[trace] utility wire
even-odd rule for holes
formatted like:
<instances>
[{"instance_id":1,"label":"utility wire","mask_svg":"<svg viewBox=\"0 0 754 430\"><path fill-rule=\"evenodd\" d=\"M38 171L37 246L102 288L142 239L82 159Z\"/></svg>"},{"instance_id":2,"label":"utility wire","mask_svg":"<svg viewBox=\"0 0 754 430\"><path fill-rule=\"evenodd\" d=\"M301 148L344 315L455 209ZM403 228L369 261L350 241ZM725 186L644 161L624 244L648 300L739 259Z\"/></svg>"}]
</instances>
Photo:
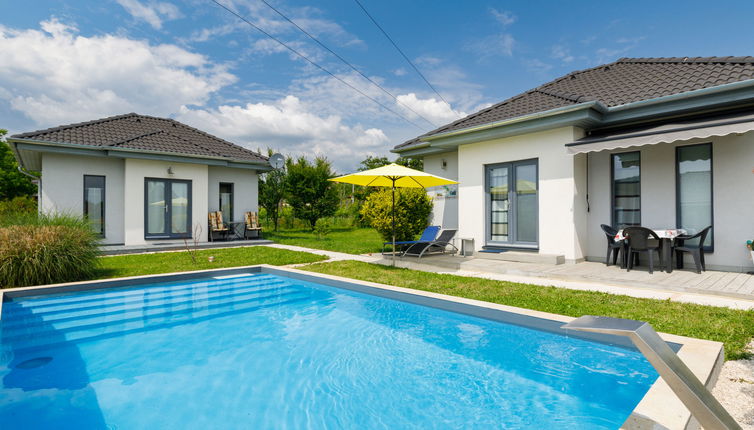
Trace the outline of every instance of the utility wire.
<instances>
[{"instance_id":1,"label":"utility wire","mask_svg":"<svg viewBox=\"0 0 754 430\"><path fill-rule=\"evenodd\" d=\"M300 57L309 63L352 89L405 121L422 130L424 129L418 125L362 91L357 88L318 64L301 53L267 32L236 12L215 0L210 0L213 2L266 36L272 39L287 49Z\"/></svg>"},{"instance_id":2,"label":"utility wire","mask_svg":"<svg viewBox=\"0 0 754 430\"><path fill-rule=\"evenodd\" d=\"M380 25L375 19L366 9L359 0L354 0L359 6L363 11L383 34L391 43L395 48L411 66L424 81L438 96L442 101L446 103L450 106L450 103L446 101L443 97L427 79L421 72L407 56L398 46L395 42Z\"/></svg>"},{"instance_id":3,"label":"utility wire","mask_svg":"<svg viewBox=\"0 0 754 430\"><path fill-rule=\"evenodd\" d=\"M391 97L398 103L434 127L439 127L437 125L420 114L404 103L398 100L398 98L379 84L367 76L354 66L315 37L285 15L265 0L259 0L310 38L321 47L329 52L342 62L378 88Z\"/></svg>"}]
</instances>

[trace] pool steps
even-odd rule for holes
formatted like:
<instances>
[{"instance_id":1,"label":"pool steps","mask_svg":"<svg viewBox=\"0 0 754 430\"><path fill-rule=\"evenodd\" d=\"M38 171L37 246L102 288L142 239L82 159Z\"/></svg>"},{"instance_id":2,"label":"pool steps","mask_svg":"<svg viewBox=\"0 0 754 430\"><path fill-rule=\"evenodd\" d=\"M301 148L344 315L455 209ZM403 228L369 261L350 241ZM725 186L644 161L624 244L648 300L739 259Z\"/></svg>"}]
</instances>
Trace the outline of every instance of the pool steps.
<instances>
[{"instance_id":1,"label":"pool steps","mask_svg":"<svg viewBox=\"0 0 754 430\"><path fill-rule=\"evenodd\" d=\"M143 331L202 321L286 303L312 299L312 291L268 275L258 275L253 277L221 279L211 279L197 285L171 285L134 289L100 290L76 296L14 301L4 304L3 317L0 328L4 343L16 351L28 350L122 335L136 331Z\"/></svg>"}]
</instances>

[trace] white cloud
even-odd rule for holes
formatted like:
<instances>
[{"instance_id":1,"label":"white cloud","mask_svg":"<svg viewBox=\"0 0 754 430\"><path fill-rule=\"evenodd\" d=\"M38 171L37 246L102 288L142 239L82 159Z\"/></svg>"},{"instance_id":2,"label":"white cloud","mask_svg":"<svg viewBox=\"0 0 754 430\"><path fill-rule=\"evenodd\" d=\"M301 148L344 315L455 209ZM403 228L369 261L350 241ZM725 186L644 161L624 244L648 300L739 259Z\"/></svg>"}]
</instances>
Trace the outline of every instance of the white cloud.
<instances>
[{"instance_id":1,"label":"white cloud","mask_svg":"<svg viewBox=\"0 0 754 430\"><path fill-rule=\"evenodd\" d=\"M88 120L133 111L156 115L166 115L176 111L180 105L201 105L207 102L214 92L236 80L223 66L212 63L204 56L173 45L151 45L147 42L109 35L88 37L78 35L75 27L63 23L54 18L41 23L41 30L17 30L0 26L0 50L4 56L4 66L0 68L0 98L42 127L76 121Z\"/></svg>"},{"instance_id":2,"label":"white cloud","mask_svg":"<svg viewBox=\"0 0 754 430\"><path fill-rule=\"evenodd\" d=\"M568 63L572 62L575 58L571 53L569 48L563 45L554 45L551 49L551 57L556 59L560 59L563 63Z\"/></svg>"},{"instance_id":3,"label":"white cloud","mask_svg":"<svg viewBox=\"0 0 754 430\"><path fill-rule=\"evenodd\" d=\"M546 74L551 70L553 66L538 59L528 59L523 61L523 63L527 68L529 70L541 74Z\"/></svg>"},{"instance_id":4,"label":"white cloud","mask_svg":"<svg viewBox=\"0 0 754 430\"><path fill-rule=\"evenodd\" d=\"M466 45L466 49L477 54L481 60L494 56L512 56L516 42L513 36L507 33L499 33L501 34L489 35Z\"/></svg>"},{"instance_id":5,"label":"white cloud","mask_svg":"<svg viewBox=\"0 0 754 430\"><path fill-rule=\"evenodd\" d=\"M135 18L146 22L155 29L161 29L164 20L174 20L182 17L180 10L174 4L166 2L159 2L153 1L145 4L137 0L115 0L130 14Z\"/></svg>"},{"instance_id":6,"label":"white cloud","mask_svg":"<svg viewBox=\"0 0 754 430\"><path fill-rule=\"evenodd\" d=\"M415 93L407 93L409 94L398 95L397 99L399 103L395 104L406 114L412 118L416 118L418 114L438 125L446 124L467 115L465 112L459 111L452 109L450 105L444 101L433 98L421 99L417 97Z\"/></svg>"},{"instance_id":7,"label":"white cloud","mask_svg":"<svg viewBox=\"0 0 754 430\"><path fill-rule=\"evenodd\" d=\"M493 16L501 25L505 27L510 25L516 22L517 18L512 12L508 11L498 11L497 9L491 8L490 11Z\"/></svg>"},{"instance_id":8,"label":"white cloud","mask_svg":"<svg viewBox=\"0 0 754 430\"><path fill-rule=\"evenodd\" d=\"M176 119L245 146L252 149L269 147L288 154L297 155L323 155L328 157L340 172L352 170L358 162L367 155L384 154L389 146L389 140L383 131L377 128L366 128L360 125L347 126L339 115L318 115L315 109L294 96L289 95L281 99L268 103L249 103L245 105L223 105L216 108L198 108L182 107Z\"/></svg>"}]
</instances>

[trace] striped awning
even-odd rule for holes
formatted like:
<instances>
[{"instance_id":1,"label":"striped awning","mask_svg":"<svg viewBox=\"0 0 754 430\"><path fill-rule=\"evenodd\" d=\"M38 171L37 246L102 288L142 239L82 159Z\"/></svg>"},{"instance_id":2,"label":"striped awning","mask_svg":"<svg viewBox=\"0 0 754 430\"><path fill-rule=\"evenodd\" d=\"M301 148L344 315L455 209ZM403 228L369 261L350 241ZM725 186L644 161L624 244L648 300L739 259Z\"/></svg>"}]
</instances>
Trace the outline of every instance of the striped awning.
<instances>
[{"instance_id":1,"label":"striped awning","mask_svg":"<svg viewBox=\"0 0 754 430\"><path fill-rule=\"evenodd\" d=\"M644 128L635 128L629 131L624 129L620 131L587 136L566 145L568 152L572 154L595 152L640 146L691 140L745 133L754 130L754 113L721 116L696 120L667 123Z\"/></svg>"}]
</instances>

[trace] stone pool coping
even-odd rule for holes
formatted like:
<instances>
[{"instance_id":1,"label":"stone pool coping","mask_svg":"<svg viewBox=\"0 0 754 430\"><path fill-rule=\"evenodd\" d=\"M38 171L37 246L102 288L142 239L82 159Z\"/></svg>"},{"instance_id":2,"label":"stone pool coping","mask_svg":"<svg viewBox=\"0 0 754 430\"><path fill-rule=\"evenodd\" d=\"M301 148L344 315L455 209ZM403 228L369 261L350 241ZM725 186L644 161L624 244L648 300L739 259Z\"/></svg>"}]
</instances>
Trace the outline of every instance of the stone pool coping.
<instances>
[{"instance_id":1,"label":"stone pool coping","mask_svg":"<svg viewBox=\"0 0 754 430\"><path fill-rule=\"evenodd\" d=\"M267 265L248 266L109 279L18 288L0 290L0 304L6 297L10 298L32 296L106 288L126 287L141 284L145 281L156 282L176 281L200 278L248 273L269 273L306 281L316 282L335 287L483 318L596 341L628 346L630 342L627 338L562 330L560 326L576 318L566 316L436 293L293 269ZM661 377L657 379L622 426L626 429L687 429L699 427L697 422ZM661 337L675 350L680 358L710 390L714 385L724 362L723 343L661 333ZM0 320L2 317L2 306L0 306Z\"/></svg>"}]
</instances>

